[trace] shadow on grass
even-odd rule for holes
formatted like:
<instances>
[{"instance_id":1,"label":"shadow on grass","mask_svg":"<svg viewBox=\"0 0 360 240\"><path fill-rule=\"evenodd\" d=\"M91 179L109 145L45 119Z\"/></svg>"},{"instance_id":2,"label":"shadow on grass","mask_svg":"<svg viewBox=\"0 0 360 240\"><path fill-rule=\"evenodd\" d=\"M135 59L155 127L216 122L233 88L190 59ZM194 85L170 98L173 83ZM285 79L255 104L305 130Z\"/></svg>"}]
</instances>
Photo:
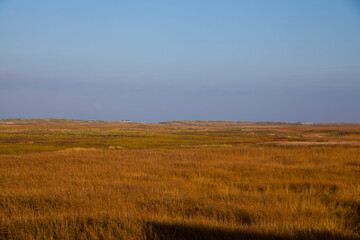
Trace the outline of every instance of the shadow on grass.
<instances>
[{"instance_id":1,"label":"shadow on grass","mask_svg":"<svg viewBox=\"0 0 360 240\"><path fill-rule=\"evenodd\" d=\"M268 233L259 233L243 230L245 231L233 231L221 229L213 228L202 227L180 224L169 224L163 223L153 222L148 224L147 222L145 230L147 239L156 240L179 239L205 240L220 239L228 240L233 239L240 240L245 239L250 240L254 239L277 240L299 240L306 239L313 240L317 239L344 240L353 240L360 238L357 236L348 237L340 234L333 233L326 231L297 231L292 234L284 235L280 235Z\"/></svg>"},{"instance_id":2,"label":"shadow on grass","mask_svg":"<svg viewBox=\"0 0 360 240\"><path fill-rule=\"evenodd\" d=\"M238 239L240 240L245 239L252 240L256 239L275 240L326 239L335 240L339 239L350 240L360 239L360 236L354 233L351 237L326 231L295 231L289 234L273 233L259 233L254 231L244 230L231 231L229 230L218 228L202 227L193 225L179 224L174 224L155 222L145 222L138 220L124 218L122 219L110 216L104 216L95 218L89 217L63 218L59 218L36 220L23 220L8 222L0 222L0 239L20 239L41 239L45 240L50 239L54 240L71 239L77 240L86 239L145 239L151 240L184 239L204 240L223 239Z\"/></svg>"}]
</instances>

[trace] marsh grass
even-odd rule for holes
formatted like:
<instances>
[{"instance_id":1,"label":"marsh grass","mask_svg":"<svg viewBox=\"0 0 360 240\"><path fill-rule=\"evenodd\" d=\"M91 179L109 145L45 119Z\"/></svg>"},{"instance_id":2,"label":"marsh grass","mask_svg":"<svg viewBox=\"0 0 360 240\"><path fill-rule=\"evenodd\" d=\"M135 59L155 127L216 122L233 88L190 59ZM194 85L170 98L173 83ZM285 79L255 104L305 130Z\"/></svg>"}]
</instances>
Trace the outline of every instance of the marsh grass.
<instances>
[{"instance_id":1,"label":"marsh grass","mask_svg":"<svg viewBox=\"0 0 360 240\"><path fill-rule=\"evenodd\" d=\"M144 125L104 124L98 125L53 125L49 126L21 125L1 126L0 185L0 239L309 239L357 239L360 233L360 147L356 145L281 145L264 143L283 141L336 141L331 130L342 131L342 126L320 126L320 133L309 130L309 126L260 126L246 125L190 126L179 126L175 124ZM359 141L353 134L342 134L335 133L341 137L341 141ZM359 127L344 125L344 131L358 131ZM57 144L65 139L68 144Z\"/></svg>"}]
</instances>

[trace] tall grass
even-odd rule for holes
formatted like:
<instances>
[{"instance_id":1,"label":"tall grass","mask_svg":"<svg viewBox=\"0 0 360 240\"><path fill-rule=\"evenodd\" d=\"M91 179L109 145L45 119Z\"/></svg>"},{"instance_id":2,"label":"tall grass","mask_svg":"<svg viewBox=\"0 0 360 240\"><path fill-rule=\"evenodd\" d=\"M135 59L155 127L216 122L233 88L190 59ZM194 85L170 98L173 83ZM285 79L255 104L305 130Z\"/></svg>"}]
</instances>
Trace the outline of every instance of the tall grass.
<instances>
[{"instance_id":1,"label":"tall grass","mask_svg":"<svg viewBox=\"0 0 360 240\"><path fill-rule=\"evenodd\" d=\"M213 238L232 239L357 239L360 235L360 147L356 145L288 145L264 144L260 141L223 144L230 139L245 139L235 127L207 130L202 128L187 134L183 129L155 128L146 129L160 136L170 134L173 148L153 147L131 148L77 147L67 148L62 150L4 154L0 155L0 239L209 239ZM275 136L270 135L273 140L280 136L300 138L304 134L303 141L315 141L299 129L287 128L274 130ZM215 136L214 145L203 146L203 142L190 137L195 133L207 139L210 134ZM253 133L257 140L268 138L268 133L257 133L258 129L252 129L245 134ZM181 147L185 135L190 138L194 147ZM77 129L67 129L69 140ZM215 134L221 130L225 136L223 141ZM182 136L177 145L176 132ZM326 141L336 141L332 135L330 140L323 136ZM9 134L9 129L4 129L4 135ZM106 141L107 134L99 137ZM155 137L147 137L150 142ZM20 130L11 126L15 132ZM103 133L108 130L104 126ZM358 140L348 139L353 142Z\"/></svg>"}]
</instances>

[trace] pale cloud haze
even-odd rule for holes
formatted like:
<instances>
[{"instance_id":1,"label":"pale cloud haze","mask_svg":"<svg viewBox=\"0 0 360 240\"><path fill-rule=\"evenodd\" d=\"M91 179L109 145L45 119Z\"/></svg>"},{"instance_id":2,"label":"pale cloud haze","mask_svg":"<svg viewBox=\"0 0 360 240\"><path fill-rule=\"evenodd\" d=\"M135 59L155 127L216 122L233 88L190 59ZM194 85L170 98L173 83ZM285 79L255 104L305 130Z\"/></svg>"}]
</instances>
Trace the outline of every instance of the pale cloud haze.
<instances>
[{"instance_id":1,"label":"pale cloud haze","mask_svg":"<svg viewBox=\"0 0 360 240\"><path fill-rule=\"evenodd\" d=\"M352 1L186 1L30 1L20 0L16 1L0 1L0 118L65 118L114 120L129 119L133 121L155 122L171 120L208 120L318 122L360 122L360 12L357 4Z\"/></svg>"}]
</instances>

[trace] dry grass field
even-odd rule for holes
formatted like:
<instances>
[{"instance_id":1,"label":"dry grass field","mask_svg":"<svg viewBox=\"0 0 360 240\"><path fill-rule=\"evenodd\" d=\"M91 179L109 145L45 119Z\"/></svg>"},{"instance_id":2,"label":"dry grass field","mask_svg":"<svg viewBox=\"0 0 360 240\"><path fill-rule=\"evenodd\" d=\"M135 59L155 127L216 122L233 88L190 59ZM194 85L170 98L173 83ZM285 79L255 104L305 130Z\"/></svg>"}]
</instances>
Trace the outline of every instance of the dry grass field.
<instances>
[{"instance_id":1,"label":"dry grass field","mask_svg":"<svg viewBox=\"0 0 360 240\"><path fill-rule=\"evenodd\" d=\"M273 123L229 122L168 122L157 124L49 119L35 120L0 120L0 239L282 239L360 239L360 124L316 124L312 125Z\"/></svg>"}]
</instances>

